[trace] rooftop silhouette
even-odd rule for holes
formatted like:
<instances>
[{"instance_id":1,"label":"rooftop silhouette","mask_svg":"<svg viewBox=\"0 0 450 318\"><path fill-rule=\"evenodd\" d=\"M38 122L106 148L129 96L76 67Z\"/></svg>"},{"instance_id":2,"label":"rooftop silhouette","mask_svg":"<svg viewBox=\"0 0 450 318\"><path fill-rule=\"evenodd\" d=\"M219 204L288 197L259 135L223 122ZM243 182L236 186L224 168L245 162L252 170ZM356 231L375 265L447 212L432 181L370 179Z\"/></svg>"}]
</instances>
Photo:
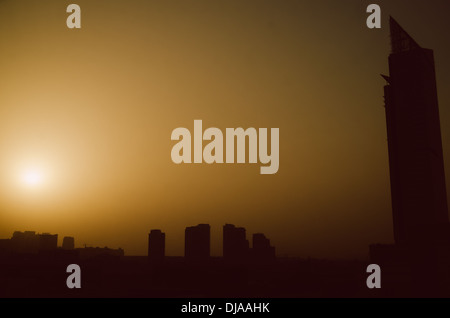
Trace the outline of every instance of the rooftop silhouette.
<instances>
[{"instance_id":1,"label":"rooftop silhouette","mask_svg":"<svg viewBox=\"0 0 450 318\"><path fill-rule=\"evenodd\" d=\"M160 261L164 259L165 255L165 233L161 232L161 230L151 230L148 237L148 257L153 260L156 261Z\"/></svg>"},{"instance_id":2,"label":"rooftop silhouette","mask_svg":"<svg viewBox=\"0 0 450 318\"><path fill-rule=\"evenodd\" d=\"M196 226L187 227L185 231L185 258L192 260L207 260L210 256L210 224L200 224Z\"/></svg>"},{"instance_id":3,"label":"rooftop silhouette","mask_svg":"<svg viewBox=\"0 0 450 318\"><path fill-rule=\"evenodd\" d=\"M231 224L225 224L223 227L223 255L224 259L234 261L244 261L248 259L249 255L249 243L246 237L246 232L245 228L240 227L236 227Z\"/></svg>"}]
</instances>

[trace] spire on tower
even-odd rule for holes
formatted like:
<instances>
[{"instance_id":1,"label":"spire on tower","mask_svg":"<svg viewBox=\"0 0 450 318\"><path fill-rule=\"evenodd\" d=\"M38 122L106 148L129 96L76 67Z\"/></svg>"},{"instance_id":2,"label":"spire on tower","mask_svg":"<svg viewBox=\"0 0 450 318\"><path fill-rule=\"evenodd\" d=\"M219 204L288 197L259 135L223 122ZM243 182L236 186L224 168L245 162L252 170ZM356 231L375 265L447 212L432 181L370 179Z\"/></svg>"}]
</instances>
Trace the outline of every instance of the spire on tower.
<instances>
[{"instance_id":1,"label":"spire on tower","mask_svg":"<svg viewBox=\"0 0 450 318\"><path fill-rule=\"evenodd\" d=\"M419 48L421 48L417 43L399 24L394 18L390 17L390 29L391 43L392 53L398 53L408 51Z\"/></svg>"}]
</instances>

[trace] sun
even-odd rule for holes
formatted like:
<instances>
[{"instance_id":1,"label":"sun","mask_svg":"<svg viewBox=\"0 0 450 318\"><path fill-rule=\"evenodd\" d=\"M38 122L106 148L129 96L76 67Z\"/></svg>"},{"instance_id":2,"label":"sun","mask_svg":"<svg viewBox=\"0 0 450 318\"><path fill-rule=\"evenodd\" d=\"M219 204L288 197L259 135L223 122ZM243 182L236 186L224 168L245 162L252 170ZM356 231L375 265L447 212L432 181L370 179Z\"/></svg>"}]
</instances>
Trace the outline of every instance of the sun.
<instances>
[{"instance_id":1,"label":"sun","mask_svg":"<svg viewBox=\"0 0 450 318\"><path fill-rule=\"evenodd\" d=\"M25 185L29 187L33 187L33 188L41 186L43 183L43 176L41 172L36 170L27 170L29 171L25 171L22 176L22 180Z\"/></svg>"}]
</instances>

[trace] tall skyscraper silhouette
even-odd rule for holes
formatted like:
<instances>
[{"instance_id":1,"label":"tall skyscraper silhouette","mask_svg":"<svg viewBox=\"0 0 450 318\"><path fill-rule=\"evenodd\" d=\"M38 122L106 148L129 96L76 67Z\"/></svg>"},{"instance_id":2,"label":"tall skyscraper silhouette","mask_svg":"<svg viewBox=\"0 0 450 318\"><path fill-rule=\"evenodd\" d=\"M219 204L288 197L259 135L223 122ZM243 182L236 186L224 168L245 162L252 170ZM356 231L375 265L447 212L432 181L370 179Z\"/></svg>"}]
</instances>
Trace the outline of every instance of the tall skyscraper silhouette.
<instances>
[{"instance_id":1,"label":"tall skyscraper silhouette","mask_svg":"<svg viewBox=\"0 0 450 318\"><path fill-rule=\"evenodd\" d=\"M160 230L151 230L148 236L148 257L152 260L163 260L165 256L165 233L164 233Z\"/></svg>"},{"instance_id":2,"label":"tall skyscraper silhouette","mask_svg":"<svg viewBox=\"0 0 450 318\"><path fill-rule=\"evenodd\" d=\"M395 20L390 18L390 27L392 51L389 57L389 76L383 76L388 84L384 87L390 173L394 234L395 243L403 246L408 245L449 242L449 232L448 211L438 104L434 59L432 50L421 48L402 28Z\"/></svg>"},{"instance_id":3,"label":"tall skyscraper silhouette","mask_svg":"<svg viewBox=\"0 0 450 318\"><path fill-rule=\"evenodd\" d=\"M185 255L186 259L197 260L204 260L209 258L210 254L210 224L200 224L196 226L187 227L185 231Z\"/></svg>"},{"instance_id":4,"label":"tall skyscraper silhouette","mask_svg":"<svg viewBox=\"0 0 450 318\"><path fill-rule=\"evenodd\" d=\"M247 259L249 251L249 243L246 237L246 232L245 228L241 227L236 227L231 224L225 224L223 227L223 257L227 260L243 260Z\"/></svg>"}]
</instances>

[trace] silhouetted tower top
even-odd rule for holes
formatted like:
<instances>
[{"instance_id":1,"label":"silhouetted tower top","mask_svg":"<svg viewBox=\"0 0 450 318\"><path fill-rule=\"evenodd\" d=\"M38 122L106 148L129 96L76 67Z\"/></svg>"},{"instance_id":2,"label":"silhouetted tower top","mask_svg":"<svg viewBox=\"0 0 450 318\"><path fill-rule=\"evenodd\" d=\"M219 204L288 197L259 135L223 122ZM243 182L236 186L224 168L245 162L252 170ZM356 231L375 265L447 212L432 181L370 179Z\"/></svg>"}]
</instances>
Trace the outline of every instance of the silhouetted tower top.
<instances>
[{"instance_id":1,"label":"silhouetted tower top","mask_svg":"<svg viewBox=\"0 0 450 318\"><path fill-rule=\"evenodd\" d=\"M187 227L185 231L185 257L188 259L206 260L210 255L210 224L200 224L196 226Z\"/></svg>"},{"instance_id":2,"label":"silhouetted tower top","mask_svg":"<svg viewBox=\"0 0 450 318\"><path fill-rule=\"evenodd\" d=\"M263 233L256 233L254 234L253 235L253 248L256 249L265 249L269 247L270 247L270 241L268 238L267 239Z\"/></svg>"},{"instance_id":3,"label":"silhouetted tower top","mask_svg":"<svg viewBox=\"0 0 450 318\"><path fill-rule=\"evenodd\" d=\"M153 260L160 260L164 259L165 255L165 233L164 233L160 230L151 230L148 236L148 257Z\"/></svg>"},{"instance_id":4,"label":"silhouetted tower top","mask_svg":"<svg viewBox=\"0 0 450 318\"><path fill-rule=\"evenodd\" d=\"M448 213L442 145L433 50L422 48L392 17L390 23L392 53L389 56L389 76L383 76L388 84L384 87L387 131L392 205L394 229L394 236L396 244L417 244L448 241L449 235Z\"/></svg>"},{"instance_id":5,"label":"silhouetted tower top","mask_svg":"<svg viewBox=\"0 0 450 318\"><path fill-rule=\"evenodd\" d=\"M398 53L412 50L421 48L417 43L399 24L394 18L390 17L390 27L391 47L392 53Z\"/></svg>"},{"instance_id":6,"label":"silhouetted tower top","mask_svg":"<svg viewBox=\"0 0 450 318\"><path fill-rule=\"evenodd\" d=\"M246 232L245 228L241 227L236 227L231 224L225 224L223 227L223 256L225 259L238 260L243 260L247 258L249 251L249 243L246 237Z\"/></svg>"},{"instance_id":7,"label":"silhouetted tower top","mask_svg":"<svg viewBox=\"0 0 450 318\"><path fill-rule=\"evenodd\" d=\"M264 234L260 233L257 233L253 234L253 245L252 250L253 258L258 260L269 259L274 259L275 257L275 247L271 246L270 243L270 239L266 238Z\"/></svg>"}]
</instances>

